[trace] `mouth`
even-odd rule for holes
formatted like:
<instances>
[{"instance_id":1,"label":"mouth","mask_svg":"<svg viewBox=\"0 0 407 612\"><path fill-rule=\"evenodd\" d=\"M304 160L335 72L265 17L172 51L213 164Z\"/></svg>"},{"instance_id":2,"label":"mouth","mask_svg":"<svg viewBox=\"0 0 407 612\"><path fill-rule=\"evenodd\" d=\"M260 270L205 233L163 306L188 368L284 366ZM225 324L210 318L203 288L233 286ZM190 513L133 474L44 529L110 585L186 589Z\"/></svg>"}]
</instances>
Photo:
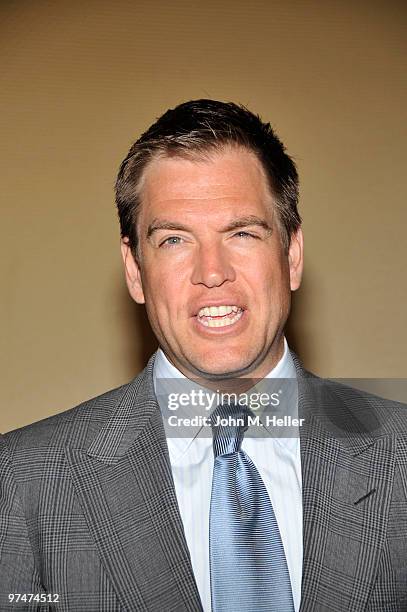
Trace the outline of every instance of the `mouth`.
<instances>
[{"instance_id":1,"label":"mouth","mask_svg":"<svg viewBox=\"0 0 407 612\"><path fill-rule=\"evenodd\" d=\"M243 310L241 307L234 305L222 305L218 306L208 306L201 308L196 316L198 323L207 328L216 328L225 327L233 325L239 321L243 314Z\"/></svg>"}]
</instances>

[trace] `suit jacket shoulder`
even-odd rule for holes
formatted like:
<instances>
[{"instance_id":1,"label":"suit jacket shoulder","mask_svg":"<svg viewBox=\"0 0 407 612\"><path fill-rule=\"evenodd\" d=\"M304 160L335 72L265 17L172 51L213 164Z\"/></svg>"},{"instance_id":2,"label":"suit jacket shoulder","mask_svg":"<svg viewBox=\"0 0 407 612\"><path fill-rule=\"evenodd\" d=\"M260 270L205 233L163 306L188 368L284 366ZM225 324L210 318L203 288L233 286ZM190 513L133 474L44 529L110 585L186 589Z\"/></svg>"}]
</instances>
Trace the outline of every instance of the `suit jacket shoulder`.
<instances>
[{"instance_id":1,"label":"suit jacket shoulder","mask_svg":"<svg viewBox=\"0 0 407 612\"><path fill-rule=\"evenodd\" d=\"M0 435L6 442L12 453L17 449L47 446L85 446L95 435L102 425L111 415L114 408L118 405L130 386L136 383L137 379L87 400L72 408Z\"/></svg>"},{"instance_id":2,"label":"suit jacket shoulder","mask_svg":"<svg viewBox=\"0 0 407 612\"><path fill-rule=\"evenodd\" d=\"M129 383L83 403L72 409L0 436L0 612L9 609L8 593L35 593L45 601L58 602L60 609L66 611L113 612L138 610L146 612L201 612L202 608L193 574L174 489L164 430L154 391L152 378L153 356L144 371Z\"/></svg>"},{"instance_id":3,"label":"suit jacket shoulder","mask_svg":"<svg viewBox=\"0 0 407 612\"><path fill-rule=\"evenodd\" d=\"M303 502L303 567L302 592L300 612L338 611L382 612L386 610L407 611L407 423L406 406L333 381L321 379L304 371L300 364L297 370L299 385L299 415L306 421L300 432Z\"/></svg>"}]
</instances>

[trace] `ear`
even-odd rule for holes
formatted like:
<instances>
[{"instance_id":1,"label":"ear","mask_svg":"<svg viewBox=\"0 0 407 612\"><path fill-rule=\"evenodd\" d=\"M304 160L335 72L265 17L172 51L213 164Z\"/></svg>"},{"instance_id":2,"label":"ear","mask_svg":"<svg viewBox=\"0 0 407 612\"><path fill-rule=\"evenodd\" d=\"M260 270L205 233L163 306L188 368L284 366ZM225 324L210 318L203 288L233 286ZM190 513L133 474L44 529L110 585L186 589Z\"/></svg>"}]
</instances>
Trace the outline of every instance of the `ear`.
<instances>
[{"instance_id":1,"label":"ear","mask_svg":"<svg viewBox=\"0 0 407 612\"><path fill-rule=\"evenodd\" d=\"M303 268L303 234L300 227L291 237L290 245L288 255L290 278L290 287L293 292L298 289L301 283Z\"/></svg>"},{"instance_id":2,"label":"ear","mask_svg":"<svg viewBox=\"0 0 407 612\"><path fill-rule=\"evenodd\" d=\"M125 271L125 276L128 289L131 296L137 303L141 304L145 303L145 301L142 283L140 266L138 260L134 256L130 247L127 236L121 240L121 250Z\"/></svg>"}]
</instances>

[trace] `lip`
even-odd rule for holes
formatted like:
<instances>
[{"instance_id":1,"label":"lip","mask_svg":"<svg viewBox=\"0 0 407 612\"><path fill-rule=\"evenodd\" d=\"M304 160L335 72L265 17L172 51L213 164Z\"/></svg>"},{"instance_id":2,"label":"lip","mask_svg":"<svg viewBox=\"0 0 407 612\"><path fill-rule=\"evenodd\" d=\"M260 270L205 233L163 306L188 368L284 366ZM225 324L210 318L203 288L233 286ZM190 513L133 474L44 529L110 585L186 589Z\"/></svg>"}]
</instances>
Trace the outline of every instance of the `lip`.
<instances>
[{"instance_id":1,"label":"lip","mask_svg":"<svg viewBox=\"0 0 407 612\"><path fill-rule=\"evenodd\" d=\"M238 321L230 325L219 327L207 327L199 323L197 315L193 316L193 322L195 330L200 335L203 337L214 337L232 335L240 332L247 326L248 320L247 310L242 308L242 315ZM216 306L221 305L226 303L224 302L218 302L217 304L213 303L205 305L209 305Z\"/></svg>"}]
</instances>

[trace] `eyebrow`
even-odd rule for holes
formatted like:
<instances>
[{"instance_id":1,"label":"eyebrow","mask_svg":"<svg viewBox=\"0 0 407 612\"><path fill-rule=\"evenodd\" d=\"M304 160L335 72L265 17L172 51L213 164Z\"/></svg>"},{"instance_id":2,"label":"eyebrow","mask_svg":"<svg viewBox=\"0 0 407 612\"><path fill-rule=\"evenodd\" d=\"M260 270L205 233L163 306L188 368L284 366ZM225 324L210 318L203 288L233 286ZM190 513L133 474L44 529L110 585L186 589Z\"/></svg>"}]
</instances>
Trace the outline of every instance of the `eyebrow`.
<instances>
[{"instance_id":1,"label":"eyebrow","mask_svg":"<svg viewBox=\"0 0 407 612\"><path fill-rule=\"evenodd\" d=\"M261 227L270 233L272 231L272 227L263 219L254 215L250 215L248 216L241 217L232 221L223 231L231 231L231 230L249 226L257 226Z\"/></svg>"},{"instance_id":2,"label":"eyebrow","mask_svg":"<svg viewBox=\"0 0 407 612\"><path fill-rule=\"evenodd\" d=\"M222 229L219 231L222 233L249 226L257 226L262 228L271 233L272 229L268 223L263 219L254 215L250 215L235 219ZM154 232L161 230L169 230L191 232L191 228L183 224L171 222L173 221L155 219L148 227L147 232L147 238L150 238Z\"/></svg>"}]
</instances>

